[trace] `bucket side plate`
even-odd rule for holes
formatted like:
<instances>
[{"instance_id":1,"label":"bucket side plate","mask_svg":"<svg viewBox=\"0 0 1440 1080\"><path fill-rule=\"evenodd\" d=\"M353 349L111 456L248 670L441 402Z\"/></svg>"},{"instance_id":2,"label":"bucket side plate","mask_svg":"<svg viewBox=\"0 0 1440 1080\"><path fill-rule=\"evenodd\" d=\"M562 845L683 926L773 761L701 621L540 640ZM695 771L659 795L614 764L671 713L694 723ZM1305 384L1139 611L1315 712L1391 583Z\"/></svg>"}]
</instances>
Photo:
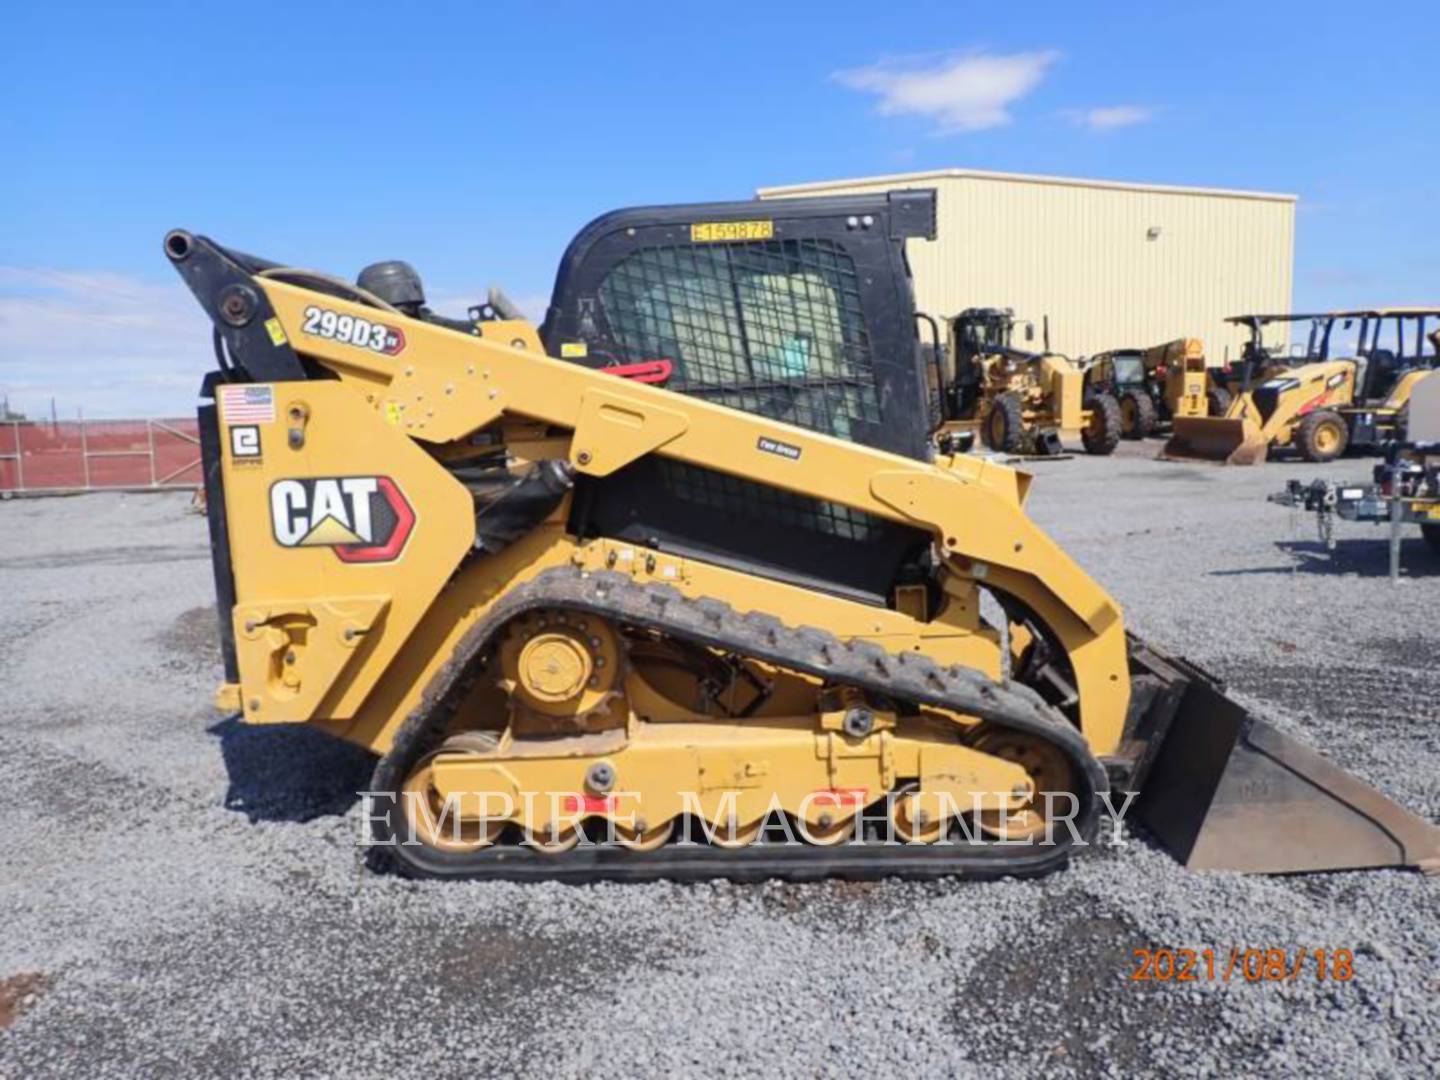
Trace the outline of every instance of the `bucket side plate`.
<instances>
[{"instance_id":1,"label":"bucket side plate","mask_svg":"<svg viewBox=\"0 0 1440 1080\"><path fill-rule=\"evenodd\" d=\"M1134 811L1135 817L1188 868L1258 873L1299 873L1392 867L1440 873L1440 830L1303 744L1262 721L1204 681L1191 682L1146 777Z\"/></svg>"},{"instance_id":2,"label":"bucket side plate","mask_svg":"<svg viewBox=\"0 0 1440 1080\"><path fill-rule=\"evenodd\" d=\"M1171 436L1160 455L1168 459L1247 465L1263 460L1266 456L1267 444L1258 427L1251 420L1211 417L1177 418L1174 422Z\"/></svg>"}]
</instances>

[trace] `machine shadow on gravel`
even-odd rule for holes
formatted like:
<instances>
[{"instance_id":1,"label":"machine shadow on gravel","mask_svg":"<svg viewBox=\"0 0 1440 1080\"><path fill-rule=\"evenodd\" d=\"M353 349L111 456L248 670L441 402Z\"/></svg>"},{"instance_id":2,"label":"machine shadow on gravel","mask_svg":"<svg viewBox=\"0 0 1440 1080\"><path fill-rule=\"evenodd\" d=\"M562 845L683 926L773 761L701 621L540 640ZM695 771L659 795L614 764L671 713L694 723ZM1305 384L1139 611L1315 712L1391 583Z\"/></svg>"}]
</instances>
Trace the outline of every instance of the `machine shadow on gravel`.
<instances>
[{"instance_id":1,"label":"machine shadow on gravel","mask_svg":"<svg viewBox=\"0 0 1440 1080\"><path fill-rule=\"evenodd\" d=\"M1294 572L1323 575L1386 578L1389 574L1389 547L1384 536L1378 535L1374 538L1347 538L1337 540L1333 551L1317 540L1288 540L1276 542L1275 547L1291 560L1274 566L1212 570L1207 575L1216 577L1289 574ZM1402 542L1401 563L1410 577L1440 567L1440 562L1419 538L1406 537Z\"/></svg>"},{"instance_id":2,"label":"machine shadow on gravel","mask_svg":"<svg viewBox=\"0 0 1440 1080\"><path fill-rule=\"evenodd\" d=\"M274 821L301 823L324 816L345 814L359 799L358 792L367 788L375 765L374 757L363 749L300 726L257 727L243 724L237 713L212 726L208 731L218 738L229 782L225 797L225 808L245 813L251 822Z\"/></svg>"}]
</instances>

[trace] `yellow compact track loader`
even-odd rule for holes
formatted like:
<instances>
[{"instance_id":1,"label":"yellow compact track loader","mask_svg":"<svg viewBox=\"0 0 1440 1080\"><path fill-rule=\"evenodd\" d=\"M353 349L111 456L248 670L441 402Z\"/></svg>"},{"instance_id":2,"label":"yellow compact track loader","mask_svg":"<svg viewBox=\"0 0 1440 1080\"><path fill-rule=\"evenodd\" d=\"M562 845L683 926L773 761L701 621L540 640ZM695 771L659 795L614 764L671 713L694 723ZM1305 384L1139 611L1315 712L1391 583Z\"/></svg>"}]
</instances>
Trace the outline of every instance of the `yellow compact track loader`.
<instances>
[{"instance_id":1,"label":"yellow compact track loader","mask_svg":"<svg viewBox=\"0 0 1440 1080\"><path fill-rule=\"evenodd\" d=\"M935 439L943 446L952 432L977 430L985 446L997 452L1036 456L1063 453L1066 441L1078 439L1087 453L1105 456L1114 452L1121 436L1121 406L1105 387L1091 387L1080 364L1048 348L1038 354L1013 345L1014 313L1010 308L969 308L949 320L948 347L942 349L937 342L932 355L937 359L935 378L942 408ZM1034 324L1025 323L1027 339L1033 338Z\"/></svg>"},{"instance_id":2,"label":"yellow compact track loader","mask_svg":"<svg viewBox=\"0 0 1440 1080\"><path fill-rule=\"evenodd\" d=\"M541 328L494 301L464 321L430 313L417 275L401 262L368 267L359 284L258 259L181 230L165 237L164 252L213 322L216 368L205 378L200 421L225 670L219 701L252 724L303 724L370 749L378 758L367 806L377 850L408 874L519 879L780 878L1036 874L1057 868L1094 837L1108 801L1138 822L1189 866L1260 872L1435 864L1440 831L1240 708L1200 669L1132 638L1113 599L1025 515L1028 476L988 460L932 453L905 238L934 235L933 191L634 209L599 217L568 248ZM983 592L1004 615L981 617Z\"/></svg>"}]
</instances>

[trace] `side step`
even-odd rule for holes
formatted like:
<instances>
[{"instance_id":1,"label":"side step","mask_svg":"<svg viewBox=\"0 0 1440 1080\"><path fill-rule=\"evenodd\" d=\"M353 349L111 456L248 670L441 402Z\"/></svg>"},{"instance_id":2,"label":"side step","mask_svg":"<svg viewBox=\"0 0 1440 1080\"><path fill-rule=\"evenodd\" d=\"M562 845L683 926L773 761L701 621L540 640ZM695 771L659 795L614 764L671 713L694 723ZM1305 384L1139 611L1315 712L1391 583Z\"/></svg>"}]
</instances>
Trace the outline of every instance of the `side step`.
<instances>
[{"instance_id":1,"label":"side step","mask_svg":"<svg viewBox=\"0 0 1440 1080\"><path fill-rule=\"evenodd\" d=\"M1158 748L1154 749L1132 814L1187 868L1280 874L1384 868L1410 868L1440 875L1440 828L1404 808L1304 744L1251 715L1204 676L1191 677Z\"/></svg>"}]
</instances>

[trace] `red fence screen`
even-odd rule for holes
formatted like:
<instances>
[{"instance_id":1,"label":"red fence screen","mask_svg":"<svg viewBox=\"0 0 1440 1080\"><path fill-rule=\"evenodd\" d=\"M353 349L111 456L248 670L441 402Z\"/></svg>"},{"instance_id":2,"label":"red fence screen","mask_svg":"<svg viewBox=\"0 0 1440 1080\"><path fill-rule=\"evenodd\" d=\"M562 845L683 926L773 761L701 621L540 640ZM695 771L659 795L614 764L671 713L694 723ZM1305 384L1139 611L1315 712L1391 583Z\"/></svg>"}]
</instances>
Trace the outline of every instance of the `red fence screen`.
<instances>
[{"instance_id":1,"label":"red fence screen","mask_svg":"<svg viewBox=\"0 0 1440 1080\"><path fill-rule=\"evenodd\" d=\"M189 419L0 423L0 492L34 492L121 488L194 488L202 482L197 422Z\"/></svg>"}]
</instances>

